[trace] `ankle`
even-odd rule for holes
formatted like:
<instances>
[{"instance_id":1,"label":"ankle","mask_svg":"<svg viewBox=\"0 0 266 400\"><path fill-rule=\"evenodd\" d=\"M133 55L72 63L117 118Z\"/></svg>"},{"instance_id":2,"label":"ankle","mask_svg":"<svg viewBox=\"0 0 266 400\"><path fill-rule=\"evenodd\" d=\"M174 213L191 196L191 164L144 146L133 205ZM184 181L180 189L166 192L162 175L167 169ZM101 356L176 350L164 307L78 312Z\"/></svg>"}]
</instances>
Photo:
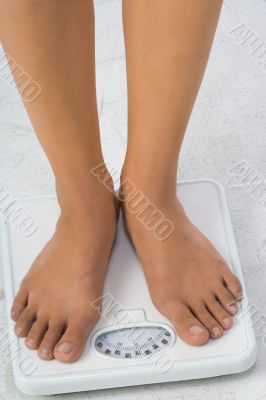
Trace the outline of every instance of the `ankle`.
<instances>
[{"instance_id":1,"label":"ankle","mask_svg":"<svg viewBox=\"0 0 266 400\"><path fill-rule=\"evenodd\" d=\"M105 209L114 206L114 200L113 181L107 169L105 169L106 181L108 178L108 185L103 183L100 179L89 171L88 173L79 175L74 178L68 177L70 178L62 180L60 179L56 180L56 190L60 207L64 213L73 213L82 215L87 214L89 210ZM103 173L103 166L102 171Z\"/></svg>"},{"instance_id":2,"label":"ankle","mask_svg":"<svg viewBox=\"0 0 266 400\"><path fill-rule=\"evenodd\" d=\"M120 185L120 196L124 201L134 197L136 195L146 197L152 202L156 203L160 203L171 202L176 201L176 180L175 176L166 175L162 174L154 174L152 171L150 174L145 171L134 171L127 169L123 169L121 174Z\"/></svg>"}]
</instances>

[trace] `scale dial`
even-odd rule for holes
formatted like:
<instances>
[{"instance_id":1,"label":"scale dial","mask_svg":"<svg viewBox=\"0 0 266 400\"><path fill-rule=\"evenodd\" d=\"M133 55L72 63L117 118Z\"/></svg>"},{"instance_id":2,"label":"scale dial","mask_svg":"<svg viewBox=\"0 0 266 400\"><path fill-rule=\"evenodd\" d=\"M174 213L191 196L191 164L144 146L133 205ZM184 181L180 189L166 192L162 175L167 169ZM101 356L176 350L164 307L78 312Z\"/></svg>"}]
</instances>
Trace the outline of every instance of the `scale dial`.
<instances>
[{"instance_id":1,"label":"scale dial","mask_svg":"<svg viewBox=\"0 0 266 400\"><path fill-rule=\"evenodd\" d=\"M107 331L98 335L95 341L95 347L97 351L106 356L125 359L132 359L150 356L156 352L162 351L172 344L174 340L174 335L171 330L161 326L137 326L133 327L128 327Z\"/></svg>"}]
</instances>

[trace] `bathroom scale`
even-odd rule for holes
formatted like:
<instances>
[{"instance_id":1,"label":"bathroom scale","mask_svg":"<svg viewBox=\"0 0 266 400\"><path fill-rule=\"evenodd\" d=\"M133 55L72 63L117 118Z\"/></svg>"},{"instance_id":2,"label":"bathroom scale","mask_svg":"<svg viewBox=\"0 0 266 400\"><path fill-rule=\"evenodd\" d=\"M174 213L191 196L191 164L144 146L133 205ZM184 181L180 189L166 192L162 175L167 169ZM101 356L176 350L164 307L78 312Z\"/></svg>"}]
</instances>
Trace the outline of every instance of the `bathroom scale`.
<instances>
[{"instance_id":1,"label":"bathroom scale","mask_svg":"<svg viewBox=\"0 0 266 400\"><path fill-rule=\"evenodd\" d=\"M15 384L23 393L35 395L46 395L120 387L204 378L241 372L247 370L254 364L256 357L256 343L249 310L247 297L225 195L220 184L212 180L196 180L177 184L177 195L191 220L211 241L240 280L244 289L244 298L240 304L233 328L228 331L218 340L211 340L205 345L196 347L187 344L179 338L170 322L153 305L141 266L126 232L120 215L117 237L110 260L102 300L102 310L98 309L100 319L89 337L85 351L79 360L70 364L65 364L56 360L46 361L39 359L36 352L26 348L23 339L18 339L13 332L14 323L9 316L13 299L23 277L42 248L53 234L59 213L59 208L56 197L44 197L19 200L20 204L37 223L39 227L27 238L9 218L2 220L1 227L4 263L4 279L8 320L9 340ZM94 307L98 307L97 300Z\"/></svg>"}]
</instances>

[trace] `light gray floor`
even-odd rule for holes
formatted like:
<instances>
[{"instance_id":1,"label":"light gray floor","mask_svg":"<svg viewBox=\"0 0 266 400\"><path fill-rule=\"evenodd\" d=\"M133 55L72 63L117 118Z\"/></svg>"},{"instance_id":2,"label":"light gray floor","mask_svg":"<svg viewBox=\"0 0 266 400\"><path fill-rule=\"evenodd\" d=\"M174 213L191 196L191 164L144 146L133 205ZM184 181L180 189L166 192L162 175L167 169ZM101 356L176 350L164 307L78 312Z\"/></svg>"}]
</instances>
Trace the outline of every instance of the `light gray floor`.
<instances>
[{"instance_id":1,"label":"light gray floor","mask_svg":"<svg viewBox=\"0 0 266 400\"><path fill-rule=\"evenodd\" d=\"M261 330L266 333L266 307L265 296L266 274L266 63L266 54L262 54L266 44L266 0L226 0L224 7L207 72L191 120L183 149L179 179L209 177L218 179L226 188L237 241L250 301L256 310L255 320L260 318L262 328L255 324L259 348L257 365L248 372L240 375L188 382L137 387L60 396L67 399L154 399L229 399L240 400L251 399L258 400L266 398L266 339L261 338ZM125 62L121 18L121 5L119 0L97 0L96 4L97 22L97 61L99 108L105 157L117 168L121 167L126 144L126 105ZM47 161L35 137L29 121L17 94L0 77L0 186L17 196L49 194L54 192L53 178ZM4 358L0 342L0 399L25 399L14 387L10 365ZM232 178L228 170L243 161L243 173ZM249 173L261 185L262 193L252 192L254 188L250 183ZM4 299L0 303L1 326L5 324L4 303Z\"/></svg>"}]
</instances>

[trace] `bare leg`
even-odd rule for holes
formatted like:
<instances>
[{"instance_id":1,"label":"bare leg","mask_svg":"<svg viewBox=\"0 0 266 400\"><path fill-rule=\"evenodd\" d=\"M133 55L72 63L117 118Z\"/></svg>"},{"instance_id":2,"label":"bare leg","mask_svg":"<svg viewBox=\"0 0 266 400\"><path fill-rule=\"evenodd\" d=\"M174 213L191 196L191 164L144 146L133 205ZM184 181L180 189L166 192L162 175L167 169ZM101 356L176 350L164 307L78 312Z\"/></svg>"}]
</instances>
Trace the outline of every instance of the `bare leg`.
<instances>
[{"instance_id":1,"label":"bare leg","mask_svg":"<svg viewBox=\"0 0 266 400\"><path fill-rule=\"evenodd\" d=\"M71 1L35 0L0 0L0 37L6 51L11 56L41 85L42 91L40 95L34 102L26 104L27 109L42 145L47 154L55 175L57 192L61 209L61 213L54 235L38 257L23 281L12 308L12 317L16 322L15 331L18 336L25 337L27 346L38 351L39 356L48 360L54 357L63 362L71 362L79 358L84 348L89 334L97 319L97 314L90 303L101 295L106 268L116 229L116 207L113 195L90 173L91 168L103 162L99 133L95 84L94 33L94 13L92 1L84 0Z\"/></svg>"},{"instance_id":2,"label":"bare leg","mask_svg":"<svg viewBox=\"0 0 266 400\"><path fill-rule=\"evenodd\" d=\"M193 106L204 72L216 27L222 2L221 0L124 0L123 9L127 62L129 101L129 136L127 153L122 175L122 191L127 195L123 182L128 177L174 224L174 233L167 239L159 242L124 206L124 212L128 228L137 251L141 259L154 303L173 323L181 338L192 345L198 345L206 343L210 337L214 339L220 337L225 329L232 327L232 317L237 309L234 301L241 295L241 287L239 281L230 271L222 258L208 240L189 221L176 197L176 178L179 152Z\"/></svg>"}]
</instances>

